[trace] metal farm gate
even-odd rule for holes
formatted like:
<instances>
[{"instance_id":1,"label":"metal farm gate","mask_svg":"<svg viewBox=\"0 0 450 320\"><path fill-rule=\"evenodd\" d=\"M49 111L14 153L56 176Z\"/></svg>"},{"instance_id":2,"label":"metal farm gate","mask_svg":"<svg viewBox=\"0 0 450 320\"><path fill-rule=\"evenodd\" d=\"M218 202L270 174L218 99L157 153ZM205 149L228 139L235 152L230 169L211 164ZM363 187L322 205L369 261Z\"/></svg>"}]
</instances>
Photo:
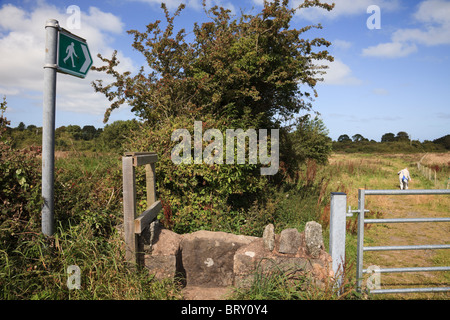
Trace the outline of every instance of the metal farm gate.
<instances>
[{"instance_id":1,"label":"metal farm gate","mask_svg":"<svg viewBox=\"0 0 450 320\"><path fill-rule=\"evenodd\" d=\"M353 213L358 214L357 249L357 262L356 267L357 291L361 293L361 287L363 274L375 272L381 273L410 272L450 271L450 266L428 267L390 268L378 268L371 270L363 269L363 253L367 251L410 250L445 249L450 249L450 244L411 245L407 246L364 246L364 224L377 223L411 223L434 222L450 222L450 217L434 218L409 218L387 219L368 219L363 216L368 210L365 209L365 197L372 195L439 195L450 194L450 190L446 189L428 190L372 190L358 189L358 210L347 210L346 194L339 192L331 193L330 214L330 254L332 257L332 261L333 270L338 277L342 274L342 270L345 259L345 246L346 218L353 216ZM437 292L450 291L450 287L424 287L422 288L378 289L370 290L371 294L401 293L418 292Z\"/></svg>"}]
</instances>

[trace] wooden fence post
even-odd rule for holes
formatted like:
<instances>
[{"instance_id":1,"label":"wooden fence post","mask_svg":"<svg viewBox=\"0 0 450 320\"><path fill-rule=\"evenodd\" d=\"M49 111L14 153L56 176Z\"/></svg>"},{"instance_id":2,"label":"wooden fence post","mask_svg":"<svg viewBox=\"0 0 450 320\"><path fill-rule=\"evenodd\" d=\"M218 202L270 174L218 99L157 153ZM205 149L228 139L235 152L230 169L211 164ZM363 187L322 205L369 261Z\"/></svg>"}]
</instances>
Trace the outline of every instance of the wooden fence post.
<instances>
[{"instance_id":1,"label":"wooden fence post","mask_svg":"<svg viewBox=\"0 0 450 320\"><path fill-rule=\"evenodd\" d=\"M133 265L136 265L137 239L135 232L134 224L136 208L136 198L135 175L135 169L133 165L133 157L129 156L124 156L122 159L123 181L123 197L124 219L125 248L125 257L128 262Z\"/></svg>"},{"instance_id":2,"label":"wooden fence post","mask_svg":"<svg viewBox=\"0 0 450 320\"><path fill-rule=\"evenodd\" d=\"M151 206L156 200L156 181L155 176L156 178L155 171L155 163L145 164L146 175L146 179L147 197L147 208Z\"/></svg>"},{"instance_id":3,"label":"wooden fence post","mask_svg":"<svg viewBox=\"0 0 450 320\"><path fill-rule=\"evenodd\" d=\"M132 267L143 264L143 244L141 234L157 216L162 208L161 201L156 201L156 194L155 163L158 159L157 154L153 152L126 152L122 158L123 182L123 198L124 220L125 256L127 262ZM147 205L147 209L137 217L135 166L145 165L146 171Z\"/></svg>"}]
</instances>

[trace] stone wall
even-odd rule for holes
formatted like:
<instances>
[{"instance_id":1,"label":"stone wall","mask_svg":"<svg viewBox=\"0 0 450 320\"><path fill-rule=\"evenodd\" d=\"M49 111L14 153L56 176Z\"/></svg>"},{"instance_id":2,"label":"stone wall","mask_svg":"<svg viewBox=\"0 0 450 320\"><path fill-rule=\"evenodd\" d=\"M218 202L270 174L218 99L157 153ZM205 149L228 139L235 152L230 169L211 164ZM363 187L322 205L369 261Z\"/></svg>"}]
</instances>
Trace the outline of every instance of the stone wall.
<instances>
[{"instance_id":1,"label":"stone wall","mask_svg":"<svg viewBox=\"0 0 450 320\"><path fill-rule=\"evenodd\" d=\"M319 285L323 284L328 278L333 276L331 269L331 256L324 250L321 225L315 222L308 222L304 232L300 233L295 229L287 229L275 235L273 225L267 225L262 238L238 235L222 232L199 231L188 234L180 235L164 228L157 222L151 225L152 231L145 247L144 262L145 267L158 278L174 277L178 276L185 280L186 285L205 287L226 287L231 286L244 287L250 284L257 269L261 272L269 272L275 268L292 274L296 273L307 274Z\"/></svg>"}]
</instances>

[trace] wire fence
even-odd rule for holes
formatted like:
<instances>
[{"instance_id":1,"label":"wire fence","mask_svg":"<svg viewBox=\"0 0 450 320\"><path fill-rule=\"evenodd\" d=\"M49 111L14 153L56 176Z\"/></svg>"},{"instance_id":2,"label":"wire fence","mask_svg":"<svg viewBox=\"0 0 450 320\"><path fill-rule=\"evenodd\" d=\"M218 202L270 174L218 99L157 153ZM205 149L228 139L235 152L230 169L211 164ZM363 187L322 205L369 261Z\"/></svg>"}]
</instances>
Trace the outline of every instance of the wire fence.
<instances>
[{"instance_id":1,"label":"wire fence","mask_svg":"<svg viewBox=\"0 0 450 320\"><path fill-rule=\"evenodd\" d=\"M436 170L429 167L423 164L419 161L417 164L417 167L421 174L429 180L433 182L434 182L434 186L438 188L449 189L450 185L450 177L445 177L439 176Z\"/></svg>"}]
</instances>

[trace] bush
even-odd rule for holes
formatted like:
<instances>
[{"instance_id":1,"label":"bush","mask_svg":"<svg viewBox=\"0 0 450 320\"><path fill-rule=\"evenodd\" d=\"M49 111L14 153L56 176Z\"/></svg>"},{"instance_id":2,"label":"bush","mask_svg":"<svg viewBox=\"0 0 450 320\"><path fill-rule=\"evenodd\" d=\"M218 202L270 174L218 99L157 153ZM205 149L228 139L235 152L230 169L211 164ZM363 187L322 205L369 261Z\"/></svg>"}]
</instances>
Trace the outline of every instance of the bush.
<instances>
[{"instance_id":1,"label":"bush","mask_svg":"<svg viewBox=\"0 0 450 320\"><path fill-rule=\"evenodd\" d=\"M22 232L27 229L27 225L35 223L39 216L41 204L42 206L40 185L41 177L40 162L38 157L40 153L40 148L32 147L20 150L13 150L10 138L3 136L9 123L4 116L6 109L6 98L1 104L0 125L0 171L2 174L0 176L0 239L1 247L7 250L11 247L15 247L18 241L17 233Z\"/></svg>"},{"instance_id":2,"label":"bush","mask_svg":"<svg viewBox=\"0 0 450 320\"><path fill-rule=\"evenodd\" d=\"M45 236L40 232L41 194L41 163L39 159L40 148L17 150L12 148L10 139L3 136L7 122L3 115L7 105L5 101L1 104L0 125L0 205L0 299L178 299L180 295L175 281L157 281L144 270L137 272L126 267L124 256L123 243L113 226L119 222L121 214L121 172L118 157L87 157L82 155L57 161L55 179L55 203L56 231L53 236ZM78 265L81 271L81 290L70 290L67 286L68 275L67 270L68 265Z\"/></svg>"},{"instance_id":3,"label":"bush","mask_svg":"<svg viewBox=\"0 0 450 320\"><path fill-rule=\"evenodd\" d=\"M194 136L194 120L186 117L173 117L157 126L143 128L142 132L138 131L127 148L131 151L153 151L158 153L158 161L156 165L156 180L159 197L170 207L173 214L173 230L180 233L190 232L201 229L217 230L230 229L235 229L243 218L240 209L248 208L257 197L259 192L267 187L268 180L267 176L261 176L259 165L248 164L224 164L215 164L209 165L204 163L194 164L192 159L191 164L174 164L171 159L172 148L179 143L171 140L171 135L175 130L184 128L188 130L193 142ZM225 129L240 127L237 122L224 119L219 120L204 116L202 120L204 132L212 127L225 133ZM144 174L137 174L138 192L138 198L143 201L145 193L139 190L145 190ZM190 157L193 159L195 145L192 144ZM203 140L202 151L208 144ZM224 150L224 160L226 151Z\"/></svg>"},{"instance_id":4,"label":"bush","mask_svg":"<svg viewBox=\"0 0 450 320\"><path fill-rule=\"evenodd\" d=\"M122 175L120 163L120 157L112 155L98 155L94 153L88 153L87 155L83 153L72 156L66 159L59 159L55 164L55 219L62 222L64 229L70 225L77 225L81 223L87 223L94 231L96 235L108 236L114 226L118 224L122 215L122 208L121 204L122 194Z\"/></svg>"}]
</instances>

